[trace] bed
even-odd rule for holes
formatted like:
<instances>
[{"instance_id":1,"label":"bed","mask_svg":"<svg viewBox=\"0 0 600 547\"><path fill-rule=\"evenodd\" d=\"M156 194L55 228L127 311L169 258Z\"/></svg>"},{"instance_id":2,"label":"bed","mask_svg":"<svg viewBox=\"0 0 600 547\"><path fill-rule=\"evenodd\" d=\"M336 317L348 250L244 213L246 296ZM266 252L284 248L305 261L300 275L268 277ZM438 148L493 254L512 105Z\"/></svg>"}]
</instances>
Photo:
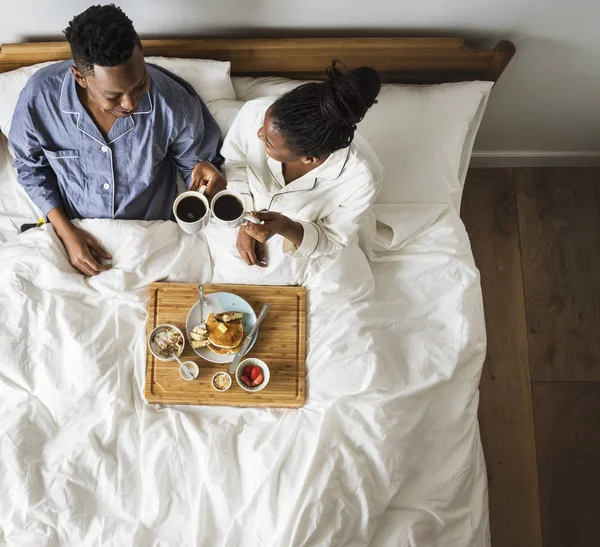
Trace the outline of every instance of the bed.
<instances>
[{"instance_id":1,"label":"bed","mask_svg":"<svg viewBox=\"0 0 600 547\"><path fill-rule=\"evenodd\" d=\"M281 253L277 241L269 241L270 268L249 270L235 256L232 239L214 226L201 236L184 235L175 223L85 220L80 225L100 239L115 260L113 270L90 280L75 273L50 226L19 234L20 224L37 220L37 212L17 184L5 138L0 143L0 385L0 545L363 546L489 546L486 472L477 424L478 388L486 342L479 276L457 208L474 138L491 85L501 74L515 51L511 43L502 42L493 50L472 50L459 39L345 39L160 40L143 42L146 55L230 61L236 100L213 105L230 116L233 102L295 83L277 78L316 79L333 57L355 66L366 63L378 69L387 83L424 84L478 81L471 87L438 87L415 109L397 110L402 121L413 111L431 111L437 123L448 109L448 92L481 94L459 136L452 118L446 121L458 143L452 161L442 161L438 172L423 162L426 154L391 165L387 177L423 178L420 193L397 184L380 198L357 241L338 255L313 261L295 260ZM159 280L220 283L303 284L308 292L307 401L301 410L153 406L144 401L146 302L149 284ZM69 57L66 43L6 44L0 51L0 72ZM374 141L385 128L378 117L358 130ZM390 87L390 98L409 97L416 89ZM427 108L443 92L442 111Z\"/></svg>"}]
</instances>

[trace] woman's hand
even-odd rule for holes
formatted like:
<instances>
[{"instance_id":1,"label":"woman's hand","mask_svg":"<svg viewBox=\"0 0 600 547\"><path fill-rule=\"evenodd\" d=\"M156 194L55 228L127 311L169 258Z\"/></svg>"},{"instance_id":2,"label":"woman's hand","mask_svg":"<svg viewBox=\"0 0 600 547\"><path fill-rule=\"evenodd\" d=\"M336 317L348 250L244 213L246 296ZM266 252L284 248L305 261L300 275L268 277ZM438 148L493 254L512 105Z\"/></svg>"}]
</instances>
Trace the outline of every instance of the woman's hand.
<instances>
[{"instance_id":1,"label":"woman's hand","mask_svg":"<svg viewBox=\"0 0 600 547\"><path fill-rule=\"evenodd\" d=\"M227 188L227 182L223 175L210 162L202 161L197 163L192 172L191 183L189 189L191 191L198 191L201 186L206 186L205 195L209 200L219 192Z\"/></svg>"},{"instance_id":2,"label":"woman's hand","mask_svg":"<svg viewBox=\"0 0 600 547\"><path fill-rule=\"evenodd\" d=\"M265 223L259 224L250 223L246 224L246 231L251 237L260 242L264 243L270 239L273 235L280 235L287 239L297 246L301 245L304 233L302 225L279 213L270 212L256 212L252 214Z\"/></svg>"},{"instance_id":3,"label":"woman's hand","mask_svg":"<svg viewBox=\"0 0 600 547\"><path fill-rule=\"evenodd\" d=\"M244 224L239 229L236 246L241 258L249 265L256 265L262 267L266 267L267 263L266 261L265 244L255 240L247 233Z\"/></svg>"}]
</instances>

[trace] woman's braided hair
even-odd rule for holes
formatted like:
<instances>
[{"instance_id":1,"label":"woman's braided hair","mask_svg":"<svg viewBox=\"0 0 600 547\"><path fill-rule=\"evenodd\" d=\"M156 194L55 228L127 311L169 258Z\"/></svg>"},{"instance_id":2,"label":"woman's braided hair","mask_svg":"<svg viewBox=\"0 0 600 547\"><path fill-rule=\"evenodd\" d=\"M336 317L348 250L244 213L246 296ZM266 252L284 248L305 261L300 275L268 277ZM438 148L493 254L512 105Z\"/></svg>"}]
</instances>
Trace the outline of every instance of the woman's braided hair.
<instances>
[{"instance_id":1,"label":"woman's braided hair","mask_svg":"<svg viewBox=\"0 0 600 547\"><path fill-rule=\"evenodd\" d=\"M283 95L272 104L271 115L274 128L285 140L289 149L300 156L322 157L349 146L352 142L357 125L363 118L370 107L375 103L381 87L380 77L374 69L367 67L362 67L349 71L340 61L333 61L331 66L326 70L327 80L321 83L309 83L302 85Z\"/></svg>"}]
</instances>

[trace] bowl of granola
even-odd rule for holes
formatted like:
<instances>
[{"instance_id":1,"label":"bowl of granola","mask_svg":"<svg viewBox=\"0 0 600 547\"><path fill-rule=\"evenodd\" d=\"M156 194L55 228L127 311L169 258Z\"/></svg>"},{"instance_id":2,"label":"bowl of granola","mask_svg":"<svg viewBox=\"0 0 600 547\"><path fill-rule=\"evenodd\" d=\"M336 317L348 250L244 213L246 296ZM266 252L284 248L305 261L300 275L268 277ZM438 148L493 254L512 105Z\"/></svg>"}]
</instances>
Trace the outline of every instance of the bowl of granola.
<instances>
[{"instance_id":1,"label":"bowl of granola","mask_svg":"<svg viewBox=\"0 0 600 547\"><path fill-rule=\"evenodd\" d=\"M148 343L149 348L154 357L160 361L167 362L175 360L174 355L181 356L185 345L184 336L181 330L173 325L167 324L162 324L153 329L149 336Z\"/></svg>"}]
</instances>

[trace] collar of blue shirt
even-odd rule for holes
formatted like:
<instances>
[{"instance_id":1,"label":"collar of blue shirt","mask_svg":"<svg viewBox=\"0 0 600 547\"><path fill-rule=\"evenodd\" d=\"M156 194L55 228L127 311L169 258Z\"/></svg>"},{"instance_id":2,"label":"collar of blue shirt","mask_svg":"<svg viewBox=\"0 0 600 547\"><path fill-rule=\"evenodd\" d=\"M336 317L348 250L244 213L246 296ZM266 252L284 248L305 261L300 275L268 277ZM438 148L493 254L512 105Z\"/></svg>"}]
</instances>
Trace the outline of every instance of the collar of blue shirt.
<instances>
[{"instance_id":1,"label":"collar of blue shirt","mask_svg":"<svg viewBox=\"0 0 600 547\"><path fill-rule=\"evenodd\" d=\"M77 94L76 86L77 84L71 70L67 69L61 88L60 105L61 112L66 115L76 116L76 123L77 129L96 141L101 144L110 144L130 131L135 127L134 116L150 114L153 110L153 106L149 91L142 96L136 110L128 118L117 118L106 139L103 136L81 103Z\"/></svg>"}]
</instances>

